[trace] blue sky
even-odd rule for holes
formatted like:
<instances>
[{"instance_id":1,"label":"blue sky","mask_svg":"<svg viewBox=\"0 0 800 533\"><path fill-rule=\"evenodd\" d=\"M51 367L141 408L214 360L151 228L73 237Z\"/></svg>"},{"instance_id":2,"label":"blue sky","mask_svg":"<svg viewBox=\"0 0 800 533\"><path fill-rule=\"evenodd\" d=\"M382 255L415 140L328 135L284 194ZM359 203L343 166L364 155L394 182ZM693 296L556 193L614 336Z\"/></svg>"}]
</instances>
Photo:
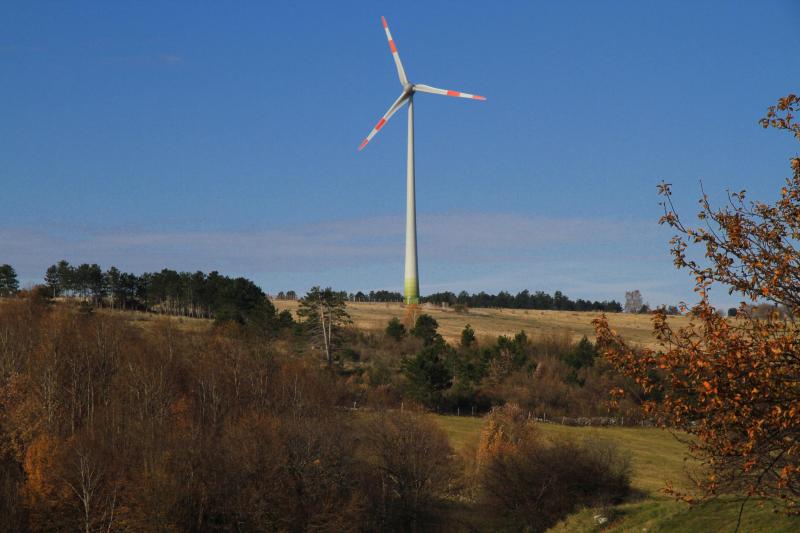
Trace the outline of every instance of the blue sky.
<instances>
[{"instance_id":1,"label":"blue sky","mask_svg":"<svg viewBox=\"0 0 800 533\"><path fill-rule=\"evenodd\" d=\"M14 264L25 283L39 280L45 268L61 258L140 272L163 268L213 270L254 278L268 292L328 284L345 290L402 289L405 171L405 113L397 114L362 153L355 148L401 90L379 19L386 15L410 81L486 95L486 103L423 94L415 100L421 290L561 290L573 297L622 300L626 289L639 288L651 304L693 301L690 276L673 269L666 244L672 232L660 226L656 185L663 179L673 184L677 205L686 216L695 213L700 180L715 199L727 188L749 190L754 198L773 200L799 147L788 136L759 128L756 122L769 104L798 87L800 2L790 1L740 2L463 2L257 2L226 5L210 2L3 2L0 8L0 263ZM715 300L724 306L733 301L719 293Z\"/></svg>"}]
</instances>

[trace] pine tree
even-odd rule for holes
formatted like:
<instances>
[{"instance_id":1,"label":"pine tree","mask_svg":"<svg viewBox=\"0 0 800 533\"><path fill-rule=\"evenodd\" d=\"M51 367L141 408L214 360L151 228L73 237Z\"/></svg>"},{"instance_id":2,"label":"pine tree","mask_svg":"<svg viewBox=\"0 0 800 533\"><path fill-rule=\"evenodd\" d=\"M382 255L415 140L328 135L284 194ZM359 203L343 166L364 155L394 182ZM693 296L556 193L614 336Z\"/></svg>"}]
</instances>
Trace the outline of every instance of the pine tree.
<instances>
[{"instance_id":1,"label":"pine tree","mask_svg":"<svg viewBox=\"0 0 800 533\"><path fill-rule=\"evenodd\" d=\"M10 296L15 294L19 288L19 284L16 272L12 266L7 264L0 265L0 296Z\"/></svg>"},{"instance_id":2,"label":"pine tree","mask_svg":"<svg viewBox=\"0 0 800 533\"><path fill-rule=\"evenodd\" d=\"M329 368L333 363L333 351L343 326L352 322L346 310L346 303L341 293L335 292L329 287L323 290L318 286L314 286L300 301L298 316L304 320L304 325L311 341L323 347Z\"/></svg>"}]
</instances>

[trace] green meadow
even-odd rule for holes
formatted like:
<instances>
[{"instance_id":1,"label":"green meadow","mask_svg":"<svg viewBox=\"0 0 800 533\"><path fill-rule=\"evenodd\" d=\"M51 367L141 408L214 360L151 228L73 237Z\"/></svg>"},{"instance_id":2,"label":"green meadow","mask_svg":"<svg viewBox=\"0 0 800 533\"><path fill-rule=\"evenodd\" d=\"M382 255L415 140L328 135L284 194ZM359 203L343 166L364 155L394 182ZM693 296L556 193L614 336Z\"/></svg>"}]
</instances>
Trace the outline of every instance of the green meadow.
<instances>
[{"instance_id":1,"label":"green meadow","mask_svg":"<svg viewBox=\"0 0 800 533\"><path fill-rule=\"evenodd\" d=\"M699 464L687 457L687 447L676 436L665 430L652 428L591 428L563 426L554 424L538 424L542 434L553 439L602 439L615 443L631 459L633 495L623 504L603 509L584 509L570 516L551 530L558 533L607 531L622 532L673 532L677 533L734 532L741 503L725 498L692 507L663 494L667 481L677 488L691 486L690 474L697 471ZM788 517L775 511L771 503L751 501L745 506L739 532L800 532L800 518ZM436 416L435 420L448 436L456 452L467 452L470 446L477 443L483 422L482 418L468 417ZM481 529L479 524L472 526Z\"/></svg>"}]
</instances>

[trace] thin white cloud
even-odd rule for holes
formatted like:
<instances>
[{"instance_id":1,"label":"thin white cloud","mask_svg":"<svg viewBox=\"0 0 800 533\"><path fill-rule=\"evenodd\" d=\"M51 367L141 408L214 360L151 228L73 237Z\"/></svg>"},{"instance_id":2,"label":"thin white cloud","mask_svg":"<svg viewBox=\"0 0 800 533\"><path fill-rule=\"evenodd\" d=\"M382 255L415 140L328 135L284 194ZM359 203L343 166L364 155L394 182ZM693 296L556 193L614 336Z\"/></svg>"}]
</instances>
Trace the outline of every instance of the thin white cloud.
<instances>
[{"instance_id":1,"label":"thin white cloud","mask_svg":"<svg viewBox=\"0 0 800 533\"><path fill-rule=\"evenodd\" d=\"M159 56L159 61L163 63L177 63L181 61L182 57L178 55L174 54L162 54L160 55Z\"/></svg>"},{"instance_id":2,"label":"thin white cloud","mask_svg":"<svg viewBox=\"0 0 800 533\"><path fill-rule=\"evenodd\" d=\"M101 231L55 228L50 231L23 229L0 229L0 262L15 265L23 280L40 280L46 267L63 258L73 263L95 262L106 268L114 264L125 271L140 272L161 269L219 271L233 275L245 275L267 285L268 291L277 286L324 284L360 288L392 287L391 280L402 279L404 220L398 216L381 216L250 231L105 230ZM657 226L639 222L575 218L549 218L499 213L422 214L418 219L420 265L425 290L478 290L561 289L573 296L597 298L617 297L631 288L649 289L660 294L672 293L668 280L653 281L653 271L672 271L663 234L659 236Z\"/></svg>"},{"instance_id":3,"label":"thin white cloud","mask_svg":"<svg viewBox=\"0 0 800 533\"><path fill-rule=\"evenodd\" d=\"M154 268L165 264L190 269L197 263L205 265L215 262L238 265L239 270L257 269L261 271L292 265L302 267L298 262L339 265L365 261L380 262L403 254L404 223L401 217L385 216L304 225L257 231L177 231L127 230L51 232L7 229L0 231L0 249L13 256L31 257L31 264L69 256L85 261L132 263L143 268ZM481 213L421 215L418 224L420 251L433 259L474 260L523 258L533 250L601 242L611 243L630 237L631 229L623 223L588 219L557 219L501 214ZM174 257L186 258L177 262Z\"/></svg>"}]
</instances>

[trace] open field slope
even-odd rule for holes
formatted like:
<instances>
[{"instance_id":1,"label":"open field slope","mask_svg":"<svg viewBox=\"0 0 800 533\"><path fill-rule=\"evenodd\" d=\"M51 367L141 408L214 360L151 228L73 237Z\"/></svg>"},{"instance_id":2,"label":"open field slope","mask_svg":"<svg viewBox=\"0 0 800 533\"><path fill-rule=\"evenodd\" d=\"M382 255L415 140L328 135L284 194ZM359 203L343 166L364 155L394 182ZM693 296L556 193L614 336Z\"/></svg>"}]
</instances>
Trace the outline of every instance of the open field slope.
<instances>
[{"instance_id":1,"label":"open field slope","mask_svg":"<svg viewBox=\"0 0 800 533\"><path fill-rule=\"evenodd\" d=\"M591 321L601 315L597 312L550 311L513 309L491 309L483 308L471 309L466 313L458 313L452 309L423 305L420 311L434 317L439 322L439 332L449 341L457 341L465 324L469 323L475 330L478 337L483 336L512 335L522 330L531 335L569 335L574 341L585 335L591 338L595 333ZM360 303L352 302L347 304L347 309L357 327L370 330L383 330L390 318L397 317L403 319L405 308L401 303ZM651 315L635 315L620 313L608 314L610 324L629 340L641 344L653 344ZM298 305L297 301L277 300L273 302L279 310L288 309L295 313ZM674 317L675 324L683 325L689 321L683 317Z\"/></svg>"},{"instance_id":2,"label":"open field slope","mask_svg":"<svg viewBox=\"0 0 800 533\"><path fill-rule=\"evenodd\" d=\"M552 424L538 424L544 436L554 438L603 439L613 442L630 455L632 466L632 485L636 495L628 502L609 509L585 509L571 516L551 530L558 533L603 531L626 532L734 532L740 503L728 499L724 499L692 508L661 494L666 481L671 481L675 487L687 487L690 482L686 471L693 467L686 459L686 448L671 434L664 430L648 428L584 428L563 426ZM760 506L754 502L748 504L743 515L740 532L800 532L800 518L792 518L772 512L770 505ZM477 442L483 422L483 418L442 416L436 416L435 420L447 434L454 448L459 452ZM604 517L609 521L599 525L596 516Z\"/></svg>"}]
</instances>

